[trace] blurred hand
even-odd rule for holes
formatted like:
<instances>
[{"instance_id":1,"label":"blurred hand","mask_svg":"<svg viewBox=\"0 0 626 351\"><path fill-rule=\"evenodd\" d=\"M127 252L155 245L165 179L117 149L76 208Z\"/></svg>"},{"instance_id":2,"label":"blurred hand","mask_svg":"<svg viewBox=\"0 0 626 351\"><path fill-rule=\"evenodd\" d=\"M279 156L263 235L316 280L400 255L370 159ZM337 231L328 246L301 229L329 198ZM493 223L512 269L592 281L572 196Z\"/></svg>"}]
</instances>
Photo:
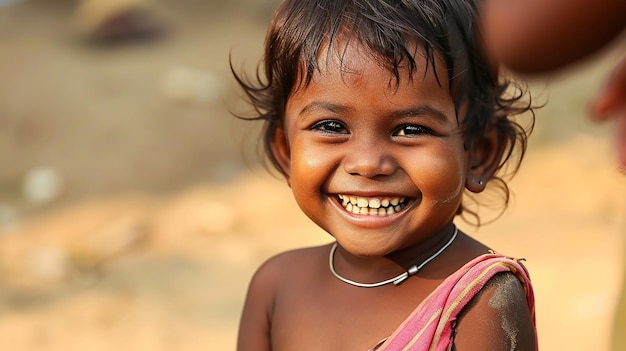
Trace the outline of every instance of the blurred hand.
<instances>
[{"instance_id":1,"label":"blurred hand","mask_svg":"<svg viewBox=\"0 0 626 351\"><path fill-rule=\"evenodd\" d=\"M616 127L617 133L616 139L617 143L618 157L621 167L626 171L626 56L624 56L607 80L604 86L600 91L592 103L591 109L593 118L597 120L605 120L615 118L617 125Z\"/></svg>"}]
</instances>

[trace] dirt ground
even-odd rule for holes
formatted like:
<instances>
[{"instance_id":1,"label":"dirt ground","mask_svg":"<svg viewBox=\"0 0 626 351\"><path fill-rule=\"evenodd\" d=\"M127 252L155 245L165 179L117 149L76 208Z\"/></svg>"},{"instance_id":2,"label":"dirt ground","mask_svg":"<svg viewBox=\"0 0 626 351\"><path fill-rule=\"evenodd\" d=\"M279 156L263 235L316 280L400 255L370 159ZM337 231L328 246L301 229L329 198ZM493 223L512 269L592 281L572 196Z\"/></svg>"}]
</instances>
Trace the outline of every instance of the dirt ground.
<instances>
[{"instance_id":1,"label":"dirt ground","mask_svg":"<svg viewBox=\"0 0 626 351\"><path fill-rule=\"evenodd\" d=\"M169 32L161 40L104 46L88 44L77 39L69 24L76 3L72 1L32 0L0 5L0 273L0 349L5 350L234 350L239 315L250 276L262 261L281 250L327 242L331 239L299 212L285 183L268 175L252 160L257 126L236 121L227 111L241 109L229 70L228 57L232 52L235 65L253 68L261 50L265 27L275 1L161 1L155 14ZM617 56L613 50L546 82L533 82L536 99L550 103L540 111L530 150L519 173L510 183L514 196L508 211L496 221L477 229L458 221L461 227L505 254L526 258L535 288L541 350L607 350L613 309L624 266L624 235L626 231L626 180L615 168L610 141L611 126L595 126L586 121L584 108Z\"/></svg>"}]
</instances>

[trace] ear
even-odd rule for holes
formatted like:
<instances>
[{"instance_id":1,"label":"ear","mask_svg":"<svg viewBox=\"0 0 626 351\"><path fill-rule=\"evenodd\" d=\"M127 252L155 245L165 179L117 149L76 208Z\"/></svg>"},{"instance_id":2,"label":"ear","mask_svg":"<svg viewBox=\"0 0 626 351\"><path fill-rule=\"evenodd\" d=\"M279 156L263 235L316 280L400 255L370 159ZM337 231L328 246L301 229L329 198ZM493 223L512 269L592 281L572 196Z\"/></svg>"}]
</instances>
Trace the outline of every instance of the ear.
<instances>
[{"instance_id":1,"label":"ear","mask_svg":"<svg viewBox=\"0 0 626 351\"><path fill-rule=\"evenodd\" d=\"M290 186L290 149L288 140L284 130L282 127L277 127L275 131L272 139L270 144L272 153L275 159L277 164L280 168Z\"/></svg>"},{"instance_id":2,"label":"ear","mask_svg":"<svg viewBox=\"0 0 626 351\"><path fill-rule=\"evenodd\" d=\"M473 140L469 147L468 154L468 169L466 181L466 188L470 191L476 193L482 192L486 187L487 183L493 176L497 170L501 159L505 149L505 144L496 125L492 124L488 129L486 133L479 137Z\"/></svg>"}]
</instances>

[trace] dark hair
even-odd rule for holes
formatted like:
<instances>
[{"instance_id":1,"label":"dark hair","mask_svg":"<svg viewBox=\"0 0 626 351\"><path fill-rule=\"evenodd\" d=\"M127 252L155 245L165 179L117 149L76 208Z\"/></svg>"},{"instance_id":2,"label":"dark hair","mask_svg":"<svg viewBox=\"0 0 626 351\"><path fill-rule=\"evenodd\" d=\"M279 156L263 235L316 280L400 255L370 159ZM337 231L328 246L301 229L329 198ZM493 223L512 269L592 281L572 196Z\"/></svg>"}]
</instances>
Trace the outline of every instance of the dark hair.
<instances>
[{"instance_id":1,"label":"dark hair","mask_svg":"<svg viewBox=\"0 0 626 351\"><path fill-rule=\"evenodd\" d=\"M275 12L267 33L264 58L253 80L236 73L231 64L231 70L255 111L255 115L241 118L264 121L263 142L265 154L274 167L285 176L285 171L280 167L271 147L276 130L282 126L287 99L296 88L309 85L315 71L319 68L321 53L341 39L356 40L371 51L393 74L397 83L401 78L400 67L408 67L411 76L418 63L413 56L415 43L424 50L427 68L432 68L439 80L435 67L435 58L442 58L447 71L448 83L468 149L474 138L482 136L491 126L497 128L501 145L505 145L503 156L498 165L498 172L513 156L519 145L518 159L512 173L516 171L526 150L527 139L534 122L534 114L530 102L522 101L526 93L522 87L499 76L496 68L488 62L483 52L478 23L478 5L476 0L284 0ZM510 117L530 110L532 117L528 131ZM504 195L505 208L509 198L509 188L499 175L492 179ZM458 212L467 211L478 220L477 214L463 206ZM463 105L465 115L460 118L458 113Z\"/></svg>"}]
</instances>

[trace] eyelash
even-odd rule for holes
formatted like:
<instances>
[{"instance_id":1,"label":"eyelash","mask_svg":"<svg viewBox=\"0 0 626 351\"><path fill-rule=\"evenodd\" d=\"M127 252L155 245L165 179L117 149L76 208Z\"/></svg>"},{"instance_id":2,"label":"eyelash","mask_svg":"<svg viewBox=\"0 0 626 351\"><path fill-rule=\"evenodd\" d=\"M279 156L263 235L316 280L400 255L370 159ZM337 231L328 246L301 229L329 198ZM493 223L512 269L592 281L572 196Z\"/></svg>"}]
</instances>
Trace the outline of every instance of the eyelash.
<instances>
[{"instance_id":1,"label":"eyelash","mask_svg":"<svg viewBox=\"0 0 626 351\"><path fill-rule=\"evenodd\" d=\"M345 134L348 132L346 127L342 123L335 120L323 120L315 123L308 129L312 130L316 130L327 133L334 133Z\"/></svg>"},{"instance_id":2,"label":"eyelash","mask_svg":"<svg viewBox=\"0 0 626 351\"><path fill-rule=\"evenodd\" d=\"M394 136L404 136L425 135L423 134L430 135L435 135L435 133L432 129L419 125L407 124L401 126L394 131ZM406 133L407 129L412 129L413 132L408 134ZM399 134L403 132L403 135Z\"/></svg>"},{"instance_id":3,"label":"eyelash","mask_svg":"<svg viewBox=\"0 0 626 351\"><path fill-rule=\"evenodd\" d=\"M323 120L315 123L308 129L315 130L331 134L345 134L349 133L346 127L341 122L334 120ZM405 124L396 129L392 134L394 136L406 137L410 137L420 135L433 135L437 134L431 129L420 125L409 124Z\"/></svg>"}]
</instances>

